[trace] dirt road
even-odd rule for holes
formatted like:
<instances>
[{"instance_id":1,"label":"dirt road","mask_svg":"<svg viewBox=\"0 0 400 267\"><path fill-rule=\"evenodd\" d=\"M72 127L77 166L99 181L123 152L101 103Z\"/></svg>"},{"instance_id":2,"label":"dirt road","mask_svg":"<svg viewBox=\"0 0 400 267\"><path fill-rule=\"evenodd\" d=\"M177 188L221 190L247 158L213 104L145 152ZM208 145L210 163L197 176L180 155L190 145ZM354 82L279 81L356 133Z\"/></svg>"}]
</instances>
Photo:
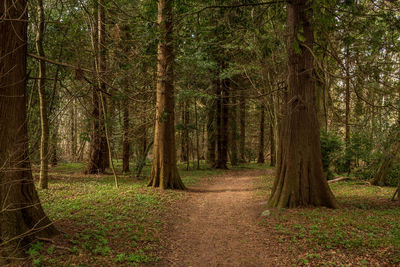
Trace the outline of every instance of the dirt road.
<instances>
[{"instance_id":1,"label":"dirt road","mask_svg":"<svg viewBox=\"0 0 400 267\"><path fill-rule=\"evenodd\" d=\"M165 244L167 253L159 264L163 266L289 266L291 262L281 256L285 254L277 243L276 238L270 237L265 227L259 225L260 215L266 208L265 199L255 198L256 183L254 183L256 178L265 175L265 171L253 170L245 171L229 171L224 175L204 179L196 186L192 186L167 220L168 226L168 231Z\"/></svg>"}]
</instances>

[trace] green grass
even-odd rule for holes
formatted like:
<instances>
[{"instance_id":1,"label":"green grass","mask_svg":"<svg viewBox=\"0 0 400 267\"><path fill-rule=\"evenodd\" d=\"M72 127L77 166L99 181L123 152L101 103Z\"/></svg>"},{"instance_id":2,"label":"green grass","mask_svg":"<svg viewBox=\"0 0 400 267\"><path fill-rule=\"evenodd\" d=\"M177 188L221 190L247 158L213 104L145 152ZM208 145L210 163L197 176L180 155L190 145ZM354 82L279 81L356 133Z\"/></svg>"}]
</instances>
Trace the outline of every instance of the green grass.
<instances>
[{"instance_id":1,"label":"green grass","mask_svg":"<svg viewBox=\"0 0 400 267\"><path fill-rule=\"evenodd\" d=\"M157 253L161 248L159 233L163 226L162 216L183 193L179 191L165 190L167 191L154 190L146 186L147 179L141 180L134 179L131 175L119 175L119 188L115 188L113 175L83 175L86 165L82 163L61 164L50 171L51 178L48 190L38 190L45 211L63 233L56 242L67 248L66 250L60 249L50 243L40 242L32 244L30 250L30 256L34 265L42 266L134 266L146 263L150 264L158 261ZM218 175L223 172L206 168L203 163L200 170L194 170L186 171L184 164L179 164L180 173L185 185L191 185L197 182L200 178ZM143 175L148 176L152 170L149 164L143 169ZM37 177L38 173L33 173Z\"/></svg>"},{"instance_id":2,"label":"green grass","mask_svg":"<svg viewBox=\"0 0 400 267\"><path fill-rule=\"evenodd\" d=\"M327 265L354 264L359 266L380 265L392 265L400 263L400 207L389 200L396 188L369 186L360 181L333 183L331 187L341 207L335 210L323 208L308 208L287 210L272 209L271 216L263 219L264 226L272 230L281 244L290 244L295 264ZM264 189L259 191L256 196L266 199L272 187L273 177L264 176L257 181Z\"/></svg>"}]
</instances>

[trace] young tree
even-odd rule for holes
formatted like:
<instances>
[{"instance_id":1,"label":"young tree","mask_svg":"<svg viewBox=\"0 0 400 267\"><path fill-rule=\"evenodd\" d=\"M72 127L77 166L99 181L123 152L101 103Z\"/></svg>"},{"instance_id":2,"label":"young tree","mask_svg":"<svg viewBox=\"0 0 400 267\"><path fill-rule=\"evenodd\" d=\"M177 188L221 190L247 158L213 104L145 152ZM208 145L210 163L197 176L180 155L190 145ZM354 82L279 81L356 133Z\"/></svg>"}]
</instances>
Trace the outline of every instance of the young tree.
<instances>
[{"instance_id":1,"label":"young tree","mask_svg":"<svg viewBox=\"0 0 400 267\"><path fill-rule=\"evenodd\" d=\"M42 189L48 189L48 176L49 142L49 125L47 112L46 87L46 64L44 60L40 59L39 62L38 83L38 87L40 106L41 131L40 154L40 172L39 187ZM43 2L42 0L38 0L37 5L38 21L36 37L36 48L37 52L40 57L45 57L43 43L45 24Z\"/></svg>"},{"instance_id":2,"label":"young tree","mask_svg":"<svg viewBox=\"0 0 400 267\"><path fill-rule=\"evenodd\" d=\"M257 163L263 163L265 162L264 155L264 138L265 120L265 108L263 104L261 104L260 107L260 115L259 142L259 149L258 154Z\"/></svg>"},{"instance_id":3,"label":"young tree","mask_svg":"<svg viewBox=\"0 0 400 267\"><path fill-rule=\"evenodd\" d=\"M289 72L288 90L286 98L286 113L282 123L282 136L279 142L279 147L277 172L271 196L269 200L269 206L281 208L303 206L324 206L334 208L339 207L328 185L323 172L320 147L320 137L315 105L313 74L313 56L311 52L313 46L312 1L304 0L294 0L287 3L287 25L288 29L287 50L289 60L288 64Z\"/></svg>"},{"instance_id":4,"label":"young tree","mask_svg":"<svg viewBox=\"0 0 400 267\"><path fill-rule=\"evenodd\" d=\"M186 189L180 177L176 163L175 131L174 118L174 89L173 64L174 60L173 49L173 0L158 0L158 22L160 30L158 49L157 86L156 109L156 118L154 136L153 164L152 167L151 178L148 185L154 187L159 187L162 189Z\"/></svg>"},{"instance_id":5,"label":"young tree","mask_svg":"<svg viewBox=\"0 0 400 267\"><path fill-rule=\"evenodd\" d=\"M33 181L30 165L28 151L26 99L27 35L27 0L5 0L0 6L0 86L1 90L0 99L0 205L0 265L5 257L19 257L24 256L20 248L33 240L35 236L48 237L54 235L57 231L45 214L40 203Z\"/></svg>"}]
</instances>

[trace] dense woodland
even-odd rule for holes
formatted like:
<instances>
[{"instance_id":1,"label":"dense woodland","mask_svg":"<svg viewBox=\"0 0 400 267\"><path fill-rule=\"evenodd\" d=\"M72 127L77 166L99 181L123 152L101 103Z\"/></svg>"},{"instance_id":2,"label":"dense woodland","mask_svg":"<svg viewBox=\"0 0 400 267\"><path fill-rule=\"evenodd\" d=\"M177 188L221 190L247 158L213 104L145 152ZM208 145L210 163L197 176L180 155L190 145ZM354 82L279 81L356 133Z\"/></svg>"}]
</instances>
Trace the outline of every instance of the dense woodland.
<instances>
[{"instance_id":1,"label":"dense woodland","mask_svg":"<svg viewBox=\"0 0 400 267\"><path fill-rule=\"evenodd\" d=\"M351 207L339 193L338 198L330 186L357 186L357 190L388 190L384 198L379 198L375 203L390 206L386 211L398 219L400 173L400 2L392 0L292 0L288 1L230 0L139 0L2 0L0 7L0 264L29 259L30 264L43 265L44 259L31 251L40 251L37 244L57 242L50 238L65 233L53 221L64 220L45 203L59 201L60 210L67 209L70 190L65 196L57 195L63 175L84 189L94 181L108 180L103 186L119 192L141 185L146 194L155 194L159 197L174 193L150 188L185 190L192 184L185 177L189 175L205 177L237 170L244 166L264 166L265 173L273 166L267 194L263 197L269 210L279 212L284 208L312 210L324 207L341 210ZM400 232L397 224L390 227L397 245L373 258L379 260L368 264L378 265L381 255L390 264L398 264L400 260ZM356 199L362 206L376 196L365 197L360 193ZM153 262L152 257L131 260L137 264ZM81 166L76 170L59 173L69 166ZM85 262L90 265L105 266L111 263ZM119 254L118 263L130 262ZM299 263L307 265L318 256ZM332 260L334 264L350 262ZM46 265L58 264L49 260Z\"/></svg>"}]
</instances>

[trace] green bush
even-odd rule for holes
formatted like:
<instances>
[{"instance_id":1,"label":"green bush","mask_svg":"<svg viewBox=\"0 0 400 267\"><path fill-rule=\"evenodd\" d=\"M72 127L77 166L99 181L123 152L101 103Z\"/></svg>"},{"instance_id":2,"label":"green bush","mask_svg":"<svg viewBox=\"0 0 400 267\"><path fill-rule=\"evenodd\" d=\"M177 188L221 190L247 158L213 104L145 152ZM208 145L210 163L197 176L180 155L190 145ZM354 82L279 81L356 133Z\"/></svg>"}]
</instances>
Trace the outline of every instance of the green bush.
<instances>
[{"instance_id":1,"label":"green bush","mask_svg":"<svg viewBox=\"0 0 400 267\"><path fill-rule=\"evenodd\" d=\"M327 179L331 179L333 175L330 169L331 164L336 160L342 150L343 145L341 139L340 141L340 137L330 132L327 132L324 130L321 131L320 140L321 144L322 162L324 171L326 175Z\"/></svg>"}]
</instances>

